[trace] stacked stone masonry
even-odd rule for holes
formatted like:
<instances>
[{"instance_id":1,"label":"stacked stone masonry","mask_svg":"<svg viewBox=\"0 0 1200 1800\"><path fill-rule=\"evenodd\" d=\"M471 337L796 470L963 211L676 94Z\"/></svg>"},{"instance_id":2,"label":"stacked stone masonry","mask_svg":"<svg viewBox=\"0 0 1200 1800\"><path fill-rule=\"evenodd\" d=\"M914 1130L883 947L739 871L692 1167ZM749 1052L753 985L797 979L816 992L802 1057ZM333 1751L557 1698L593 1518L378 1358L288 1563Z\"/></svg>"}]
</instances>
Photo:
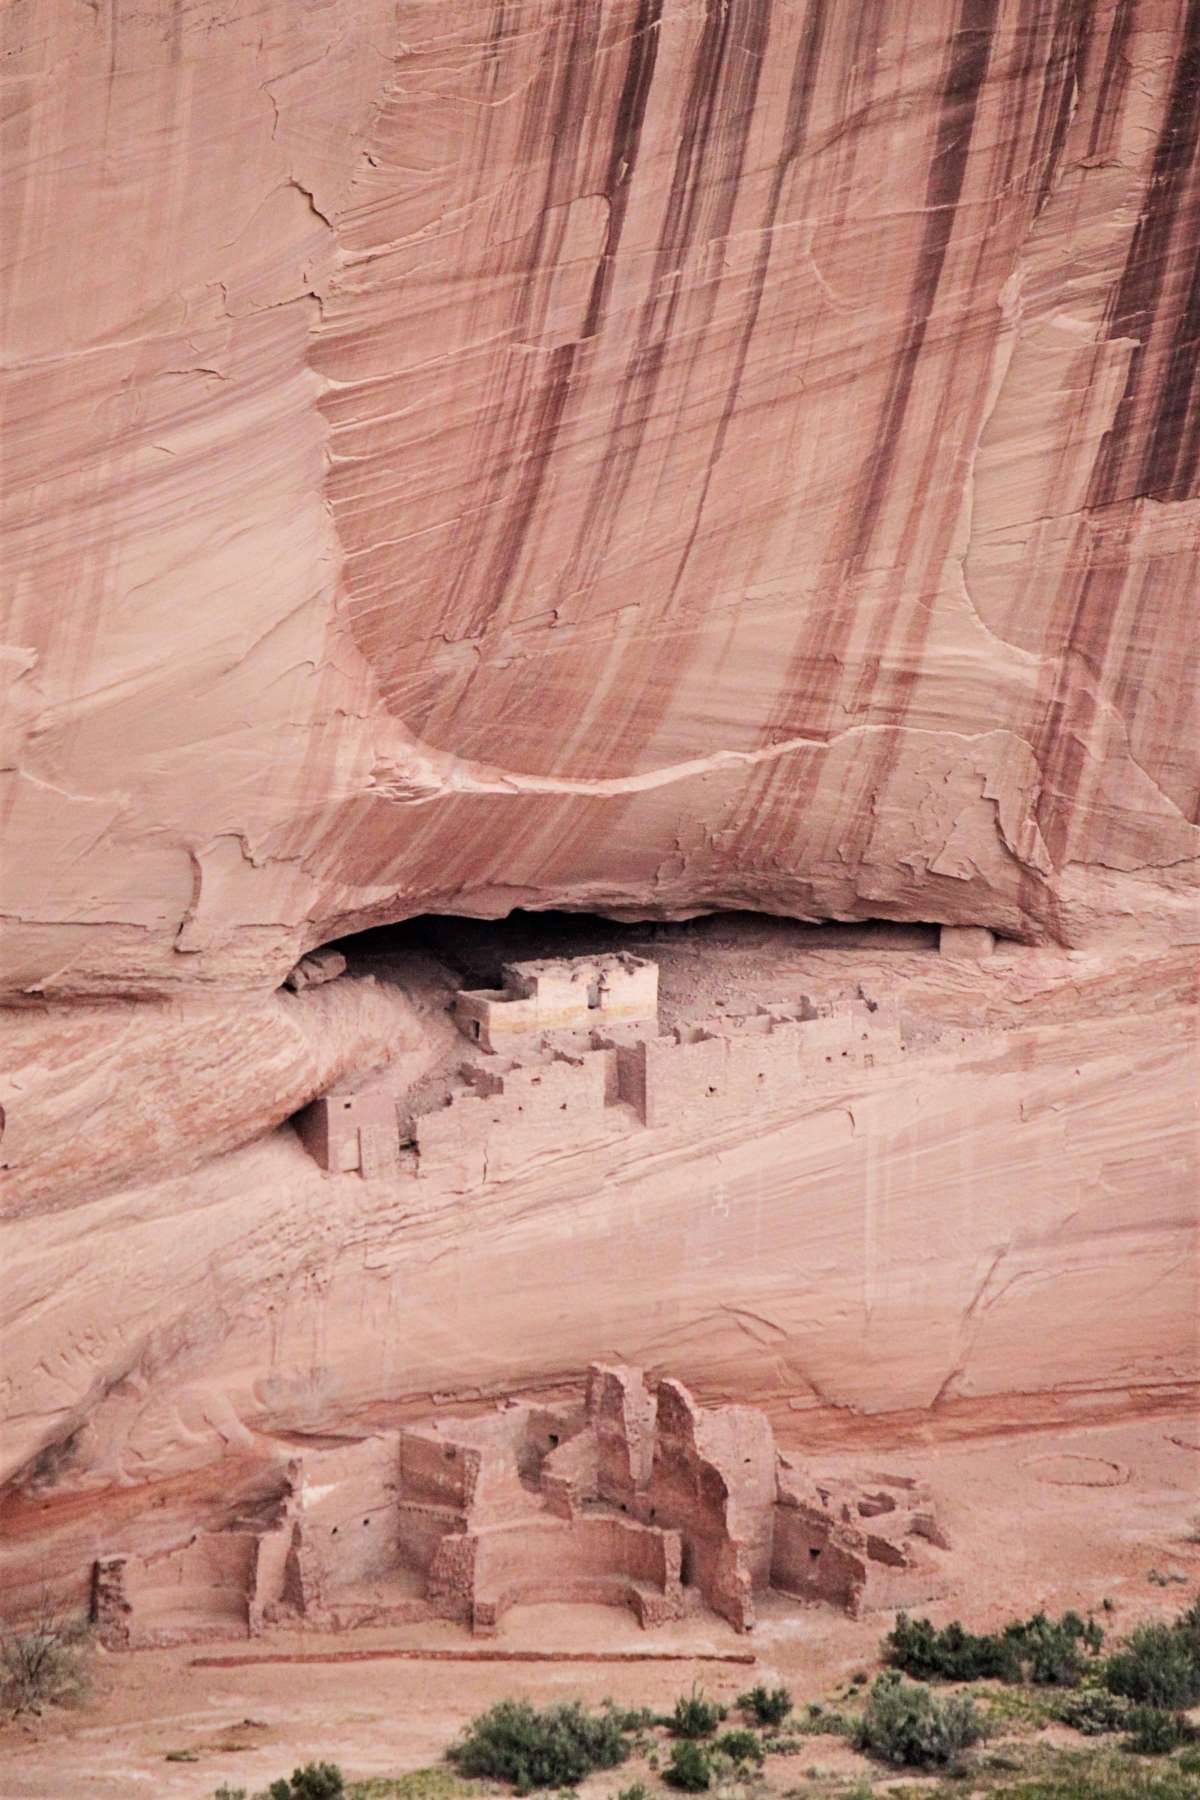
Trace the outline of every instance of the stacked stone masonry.
<instances>
[{"instance_id":1,"label":"stacked stone masonry","mask_svg":"<svg viewBox=\"0 0 1200 1800\"><path fill-rule=\"evenodd\" d=\"M533 1033L581 1029L598 1023L615 1024L655 1021L658 1013L658 966L653 962L624 952L590 957L539 960L505 965L502 970L503 989L460 991L455 1000L455 1018L461 1032L486 1050L495 1051Z\"/></svg>"},{"instance_id":2,"label":"stacked stone masonry","mask_svg":"<svg viewBox=\"0 0 1200 1800\"><path fill-rule=\"evenodd\" d=\"M902 1025L895 1011L865 1000L835 1011L799 1004L680 1025L660 1036L656 1021L657 966L623 956L514 965L505 973L532 989L527 1001L558 1023L501 1031L485 1021L479 1042L483 1061L463 1064L441 1104L413 1115L399 1089L335 1090L315 1101L296 1119L301 1138L322 1169L373 1176L448 1172L464 1186L503 1177L564 1142L576 1147L632 1129L712 1123L792 1106L901 1060L911 1041L932 1049L946 1034L931 1024ZM607 969L614 1001L589 1009L586 997ZM526 1005L526 999L484 995L493 1012ZM624 1007L650 1009L647 1017L623 1020L615 1016ZM481 1001L478 994L459 994L458 1004ZM478 1015L459 1011L459 1024ZM622 987L609 965L631 984Z\"/></svg>"},{"instance_id":3,"label":"stacked stone masonry","mask_svg":"<svg viewBox=\"0 0 1200 1800\"><path fill-rule=\"evenodd\" d=\"M742 1632L754 1629L757 1597L772 1587L802 1600L832 1603L852 1612L931 1599L942 1586L937 1552L945 1546L927 1490L900 1477L876 1477L867 1485L810 1478L777 1452L769 1421L753 1407L700 1407L677 1380L650 1385L636 1368L595 1365L580 1405L507 1404L474 1418L447 1418L288 1461L275 1498L262 1514L145 1558L124 1550L98 1558L93 1571L93 1610L101 1640L113 1649L255 1634L266 1624L328 1629L449 1619L487 1636L513 1605L552 1601L625 1606L646 1629L706 1607Z\"/></svg>"}]
</instances>

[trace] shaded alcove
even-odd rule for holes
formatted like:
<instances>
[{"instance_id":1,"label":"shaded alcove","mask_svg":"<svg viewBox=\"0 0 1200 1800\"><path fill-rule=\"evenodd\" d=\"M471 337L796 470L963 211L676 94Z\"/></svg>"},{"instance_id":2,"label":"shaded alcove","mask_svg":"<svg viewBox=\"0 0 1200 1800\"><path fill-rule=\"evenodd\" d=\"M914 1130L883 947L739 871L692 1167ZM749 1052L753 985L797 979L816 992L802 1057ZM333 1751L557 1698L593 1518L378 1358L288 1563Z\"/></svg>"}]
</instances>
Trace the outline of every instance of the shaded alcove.
<instances>
[{"instance_id":1,"label":"shaded alcove","mask_svg":"<svg viewBox=\"0 0 1200 1800\"><path fill-rule=\"evenodd\" d=\"M618 921L590 912L516 910L501 919L481 919L445 914L427 914L334 940L330 946L345 955L351 972L365 972L409 958L432 957L445 966L464 987L497 986L503 964L549 957L570 958L624 950L644 956L675 952L700 960L709 952L714 965L728 958L751 964L760 956L767 966L794 954L825 950L862 950L872 953L937 953L939 928L936 924L881 921L804 923L774 915L737 911L717 912L682 921Z\"/></svg>"}]
</instances>

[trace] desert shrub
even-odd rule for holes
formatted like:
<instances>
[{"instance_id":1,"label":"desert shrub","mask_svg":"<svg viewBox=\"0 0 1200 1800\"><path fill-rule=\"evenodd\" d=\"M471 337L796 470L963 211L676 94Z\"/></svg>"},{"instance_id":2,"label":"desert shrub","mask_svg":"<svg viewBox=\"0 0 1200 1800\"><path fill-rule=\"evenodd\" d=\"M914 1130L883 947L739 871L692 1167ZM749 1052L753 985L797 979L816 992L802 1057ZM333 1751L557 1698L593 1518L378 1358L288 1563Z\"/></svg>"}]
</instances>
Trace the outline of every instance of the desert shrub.
<instances>
[{"instance_id":1,"label":"desert shrub","mask_svg":"<svg viewBox=\"0 0 1200 1800\"><path fill-rule=\"evenodd\" d=\"M704 1748L693 1739L684 1738L672 1746L671 1756L663 1778L671 1785L685 1792L699 1792L710 1788L713 1776L711 1760Z\"/></svg>"},{"instance_id":2,"label":"desert shrub","mask_svg":"<svg viewBox=\"0 0 1200 1800\"><path fill-rule=\"evenodd\" d=\"M336 1764L311 1762L303 1767L295 1769L290 1779L280 1778L271 1784L267 1791L268 1800L341 1800L345 1793L344 1779L340 1768Z\"/></svg>"},{"instance_id":3,"label":"desert shrub","mask_svg":"<svg viewBox=\"0 0 1200 1800\"><path fill-rule=\"evenodd\" d=\"M1040 1611L1025 1621L1012 1623L1004 1629L1005 1641L1016 1645L1027 1678L1034 1684L1072 1687L1077 1685L1084 1671L1086 1650L1098 1651L1103 1639L1103 1631L1092 1622L1086 1622L1075 1612L1066 1612L1057 1622Z\"/></svg>"},{"instance_id":4,"label":"desert shrub","mask_svg":"<svg viewBox=\"0 0 1200 1800\"><path fill-rule=\"evenodd\" d=\"M667 1721L669 1728L674 1736L687 1739L697 1739L712 1735L725 1716L725 1709L716 1703L706 1699L701 1689L693 1687L691 1694L677 1699L672 1713Z\"/></svg>"},{"instance_id":5,"label":"desert shrub","mask_svg":"<svg viewBox=\"0 0 1200 1800\"><path fill-rule=\"evenodd\" d=\"M633 1734L648 1730L660 1722L659 1716L650 1708L628 1709L619 1707L610 1698L602 1701L602 1710L614 1719L623 1733Z\"/></svg>"},{"instance_id":6,"label":"desert shrub","mask_svg":"<svg viewBox=\"0 0 1200 1800\"><path fill-rule=\"evenodd\" d=\"M43 1598L35 1618L26 1627L0 1632L0 1705L10 1712L39 1711L42 1706L68 1704L81 1698L87 1689L88 1675L86 1649L89 1631L85 1620L60 1614L48 1596Z\"/></svg>"},{"instance_id":7,"label":"desert shrub","mask_svg":"<svg viewBox=\"0 0 1200 1800\"><path fill-rule=\"evenodd\" d=\"M648 1791L644 1783L636 1782L625 1788L618 1791L617 1800L648 1800Z\"/></svg>"},{"instance_id":8,"label":"desert shrub","mask_svg":"<svg viewBox=\"0 0 1200 1800\"><path fill-rule=\"evenodd\" d=\"M792 1729L797 1735L796 1742L803 1742L804 1738L819 1735L852 1736L857 1727L857 1720L855 1716L816 1702L810 1702L803 1714L792 1718ZM780 1740L774 1739L771 1745L772 1753L779 1752Z\"/></svg>"},{"instance_id":9,"label":"desert shrub","mask_svg":"<svg viewBox=\"0 0 1200 1800\"><path fill-rule=\"evenodd\" d=\"M1045 1770L1016 1777L1014 1783L994 1790L1009 1800L1197 1800L1196 1780L1173 1763L1150 1768L1131 1762L1128 1758L1076 1753L1052 1755Z\"/></svg>"},{"instance_id":10,"label":"desert shrub","mask_svg":"<svg viewBox=\"0 0 1200 1800\"><path fill-rule=\"evenodd\" d=\"M774 1755L789 1757L811 1752L811 1746L804 1736L785 1733L772 1736L766 1748Z\"/></svg>"},{"instance_id":11,"label":"desert shrub","mask_svg":"<svg viewBox=\"0 0 1200 1800\"><path fill-rule=\"evenodd\" d=\"M779 1726L792 1710L792 1697L788 1689L781 1687L770 1689L757 1684L753 1689L739 1696L737 1703L739 1708L762 1725Z\"/></svg>"},{"instance_id":12,"label":"desert shrub","mask_svg":"<svg viewBox=\"0 0 1200 1800\"><path fill-rule=\"evenodd\" d=\"M939 1630L926 1618L912 1619L902 1612L882 1648L887 1661L913 1678L964 1681L992 1679L1015 1683L1026 1679L1036 1684L1074 1686L1086 1667L1086 1652L1096 1655L1103 1641L1103 1630L1094 1622L1069 1611L1056 1621L1041 1611L1026 1620L1012 1621L1001 1633L978 1634L967 1631L957 1620Z\"/></svg>"},{"instance_id":13,"label":"desert shrub","mask_svg":"<svg viewBox=\"0 0 1200 1800\"><path fill-rule=\"evenodd\" d=\"M891 1671L876 1679L854 1734L855 1748L897 1767L929 1767L953 1763L962 1751L985 1736L985 1722L971 1699L957 1696L939 1700L927 1686L906 1681Z\"/></svg>"},{"instance_id":14,"label":"desert shrub","mask_svg":"<svg viewBox=\"0 0 1200 1800\"><path fill-rule=\"evenodd\" d=\"M745 1728L736 1728L721 1735L716 1741L715 1748L736 1763L753 1763L759 1766L764 1762L765 1751L762 1742L754 1732Z\"/></svg>"},{"instance_id":15,"label":"desert shrub","mask_svg":"<svg viewBox=\"0 0 1200 1800\"><path fill-rule=\"evenodd\" d=\"M1136 1629L1119 1649L1108 1658L1104 1673L1105 1684L1109 1690L1139 1704L1170 1710L1186 1709L1200 1702L1200 1601L1174 1621L1146 1624Z\"/></svg>"},{"instance_id":16,"label":"desert shrub","mask_svg":"<svg viewBox=\"0 0 1200 1800\"><path fill-rule=\"evenodd\" d=\"M1130 1709L1130 1702L1104 1689L1082 1688L1065 1695L1055 1706L1053 1716L1060 1722L1086 1736L1094 1736L1124 1728Z\"/></svg>"},{"instance_id":17,"label":"desert shrub","mask_svg":"<svg viewBox=\"0 0 1200 1800\"><path fill-rule=\"evenodd\" d=\"M912 1619L902 1611L882 1646L885 1659L896 1668L920 1681L935 1679L969 1681L984 1679L1021 1680L1021 1658L1015 1641L996 1634L980 1635L969 1632L956 1620L939 1630L928 1618Z\"/></svg>"},{"instance_id":18,"label":"desert shrub","mask_svg":"<svg viewBox=\"0 0 1200 1800\"><path fill-rule=\"evenodd\" d=\"M1134 1706L1128 1714L1125 1747L1133 1752L1149 1755L1169 1754L1188 1742L1192 1734L1184 1714L1148 1706Z\"/></svg>"},{"instance_id":19,"label":"desert shrub","mask_svg":"<svg viewBox=\"0 0 1200 1800\"><path fill-rule=\"evenodd\" d=\"M447 1753L464 1775L511 1781L520 1795L545 1787L572 1787L596 1769L617 1767L628 1755L628 1744L617 1718L611 1713L588 1714L578 1702L559 1704L540 1711L527 1702L502 1701L471 1722L462 1741Z\"/></svg>"},{"instance_id":20,"label":"desert shrub","mask_svg":"<svg viewBox=\"0 0 1200 1800\"><path fill-rule=\"evenodd\" d=\"M344 1800L347 1794L341 1769L335 1764L314 1762L294 1770L291 1778L279 1777L267 1789L248 1796L246 1789L223 1784L215 1790L214 1800Z\"/></svg>"}]
</instances>

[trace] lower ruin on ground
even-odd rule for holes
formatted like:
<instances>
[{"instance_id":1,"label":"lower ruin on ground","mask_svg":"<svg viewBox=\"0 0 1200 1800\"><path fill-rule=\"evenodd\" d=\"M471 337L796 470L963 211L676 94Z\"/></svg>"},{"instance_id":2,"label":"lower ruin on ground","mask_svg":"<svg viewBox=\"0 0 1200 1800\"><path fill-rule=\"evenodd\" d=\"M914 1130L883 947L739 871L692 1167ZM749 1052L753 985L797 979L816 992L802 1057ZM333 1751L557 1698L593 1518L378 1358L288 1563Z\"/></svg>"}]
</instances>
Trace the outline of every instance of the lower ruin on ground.
<instances>
[{"instance_id":1,"label":"lower ruin on ground","mask_svg":"<svg viewBox=\"0 0 1200 1800\"><path fill-rule=\"evenodd\" d=\"M700 1407L677 1380L649 1384L641 1370L594 1364L577 1406L510 1402L477 1417L443 1419L290 1461L279 1494L265 1513L156 1556L116 1555L97 1559L92 1608L102 1642L113 1649L257 1634L267 1625L335 1629L449 1618L489 1635L511 1606L553 1600L627 1607L646 1628L707 1608L744 1633L756 1624L756 1598L769 1590L851 1611L915 1604L935 1596L941 1586L940 1551L948 1548L927 1490L905 1478L877 1476L865 1484L818 1479L776 1449L770 1422L747 1406Z\"/></svg>"}]
</instances>

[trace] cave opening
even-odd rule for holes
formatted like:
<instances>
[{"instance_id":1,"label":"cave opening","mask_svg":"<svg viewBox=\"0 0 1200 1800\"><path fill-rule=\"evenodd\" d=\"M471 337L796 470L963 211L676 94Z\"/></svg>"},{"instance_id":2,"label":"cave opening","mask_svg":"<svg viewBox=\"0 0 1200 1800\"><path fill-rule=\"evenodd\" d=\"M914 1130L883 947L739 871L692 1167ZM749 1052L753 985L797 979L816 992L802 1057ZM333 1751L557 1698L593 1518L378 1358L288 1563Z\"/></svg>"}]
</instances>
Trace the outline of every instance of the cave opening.
<instances>
[{"instance_id":1,"label":"cave opening","mask_svg":"<svg viewBox=\"0 0 1200 1800\"><path fill-rule=\"evenodd\" d=\"M351 972L382 972L409 959L430 958L445 966L463 988L484 989L500 987L504 964L553 958L573 958L628 952L641 957L687 958L694 964L707 957L715 964L762 965L827 951L862 951L870 954L937 953L940 927L933 923L878 920L805 922L783 916L747 911L716 911L685 919L627 921L585 911L515 909L504 917L484 919L452 914L424 914L335 939L323 947L344 955ZM600 984L593 980L588 986L587 1005L595 1011L601 1004Z\"/></svg>"}]
</instances>

